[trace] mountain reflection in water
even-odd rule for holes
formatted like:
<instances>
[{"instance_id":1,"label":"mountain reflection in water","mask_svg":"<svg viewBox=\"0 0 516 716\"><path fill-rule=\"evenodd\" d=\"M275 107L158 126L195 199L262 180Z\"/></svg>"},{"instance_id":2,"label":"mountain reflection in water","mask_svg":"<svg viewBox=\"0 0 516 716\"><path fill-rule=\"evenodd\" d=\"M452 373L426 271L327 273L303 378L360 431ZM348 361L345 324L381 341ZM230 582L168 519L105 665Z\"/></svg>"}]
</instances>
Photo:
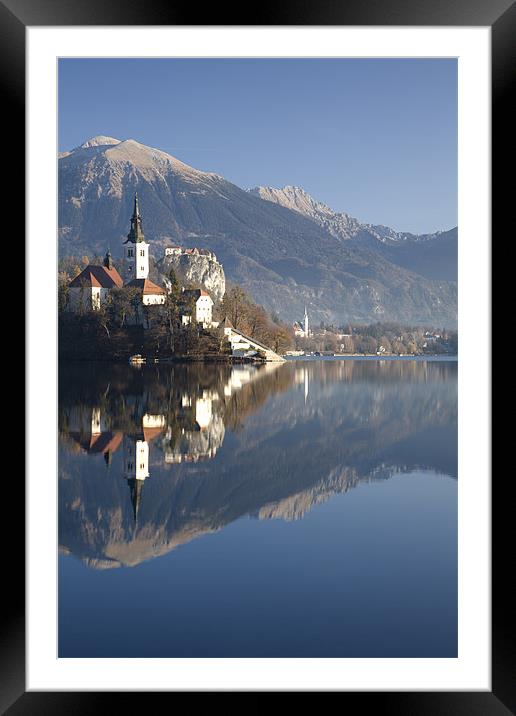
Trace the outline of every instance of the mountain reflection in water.
<instances>
[{"instance_id":1,"label":"mountain reflection in water","mask_svg":"<svg viewBox=\"0 0 516 716\"><path fill-rule=\"evenodd\" d=\"M204 534L216 531L246 515L261 519L299 520L315 506L364 482L379 481L420 468L457 477L457 366L456 362L339 360L241 366L186 364L143 367L140 371L125 365L88 364L60 366L59 379L59 552L73 555L95 569L134 565L158 556Z\"/></svg>"}]
</instances>

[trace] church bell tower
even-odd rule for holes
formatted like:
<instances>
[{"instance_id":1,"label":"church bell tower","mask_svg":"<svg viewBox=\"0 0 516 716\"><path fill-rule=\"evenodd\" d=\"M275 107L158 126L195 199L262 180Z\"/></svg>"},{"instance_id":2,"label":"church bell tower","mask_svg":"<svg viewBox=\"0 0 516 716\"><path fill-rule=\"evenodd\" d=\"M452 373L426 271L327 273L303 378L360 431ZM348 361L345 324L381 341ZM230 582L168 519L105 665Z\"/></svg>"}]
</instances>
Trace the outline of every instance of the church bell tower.
<instances>
[{"instance_id":1,"label":"church bell tower","mask_svg":"<svg viewBox=\"0 0 516 716\"><path fill-rule=\"evenodd\" d=\"M136 523L136 520L141 500L142 491L145 479L149 476L149 447L147 441L140 439L140 437L129 436L125 435L123 443L123 474L129 487L134 519Z\"/></svg>"},{"instance_id":2,"label":"church bell tower","mask_svg":"<svg viewBox=\"0 0 516 716\"><path fill-rule=\"evenodd\" d=\"M131 227L124 245L124 257L125 275L127 282L136 279L147 279L149 271L149 244L145 242L137 194L135 194L133 214L131 218Z\"/></svg>"},{"instance_id":3,"label":"church bell tower","mask_svg":"<svg viewBox=\"0 0 516 716\"><path fill-rule=\"evenodd\" d=\"M309 337L309 321L306 307L305 305L304 322L304 333L305 337Z\"/></svg>"}]
</instances>

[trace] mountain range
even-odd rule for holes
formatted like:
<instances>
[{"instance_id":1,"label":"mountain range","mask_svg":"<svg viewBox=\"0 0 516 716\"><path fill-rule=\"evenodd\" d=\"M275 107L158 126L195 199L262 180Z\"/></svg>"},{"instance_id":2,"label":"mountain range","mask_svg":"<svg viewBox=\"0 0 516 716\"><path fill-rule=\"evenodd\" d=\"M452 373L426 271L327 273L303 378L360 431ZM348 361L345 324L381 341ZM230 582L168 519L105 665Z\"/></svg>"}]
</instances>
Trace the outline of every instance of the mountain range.
<instances>
[{"instance_id":1,"label":"mountain range","mask_svg":"<svg viewBox=\"0 0 516 716\"><path fill-rule=\"evenodd\" d=\"M164 152L133 141L97 136L71 151L59 153L59 250L61 255L103 254L109 245L113 255L120 255L122 243L127 235L135 190L139 194L145 234L155 259L161 259L165 245L196 246L212 250L222 264L228 281L242 285L257 302L289 321L301 318L305 304L313 324L322 320L335 323L384 321L454 327L457 320L457 228L424 235L397 232L387 227L363 223L345 213L336 212L298 187L242 189L218 174L197 170Z\"/></svg>"}]
</instances>

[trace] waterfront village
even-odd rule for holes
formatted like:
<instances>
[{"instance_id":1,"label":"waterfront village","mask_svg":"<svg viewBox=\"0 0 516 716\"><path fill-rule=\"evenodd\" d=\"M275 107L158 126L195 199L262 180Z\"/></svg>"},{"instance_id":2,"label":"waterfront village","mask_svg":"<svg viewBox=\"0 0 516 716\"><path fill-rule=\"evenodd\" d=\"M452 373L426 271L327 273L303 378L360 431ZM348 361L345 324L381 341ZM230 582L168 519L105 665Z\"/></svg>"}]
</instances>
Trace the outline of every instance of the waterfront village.
<instances>
[{"instance_id":1,"label":"waterfront village","mask_svg":"<svg viewBox=\"0 0 516 716\"><path fill-rule=\"evenodd\" d=\"M283 362L286 356L323 355L410 355L434 353L456 353L457 341L456 332L418 328L407 329L394 324L327 326L321 322L318 328L312 327L306 305L303 318L289 325L257 304L238 286L227 287L222 297L214 295L205 285L182 282L173 267L157 283L149 277L152 257L149 243L145 240L138 196L135 194L129 232L123 244L123 259L118 271L109 249L103 259L90 263L87 257L82 258L83 268L68 259L61 262L59 278L59 358L129 360L134 363L178 360L221 360L231 362ZM209 249L168 246L164 249L164 260L203 257L219 265L215 255Z\"/></svg>"}]
</instances>

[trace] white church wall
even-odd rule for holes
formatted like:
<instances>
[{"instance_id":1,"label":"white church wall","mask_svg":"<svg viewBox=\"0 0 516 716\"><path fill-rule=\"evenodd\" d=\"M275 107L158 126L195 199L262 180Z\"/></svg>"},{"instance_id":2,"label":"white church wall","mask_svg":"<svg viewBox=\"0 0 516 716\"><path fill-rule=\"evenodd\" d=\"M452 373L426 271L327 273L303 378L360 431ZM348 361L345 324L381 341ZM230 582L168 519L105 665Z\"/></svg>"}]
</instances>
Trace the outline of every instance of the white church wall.
<instances>
[{"instance_id":1,"label":"white church wall","mask_svg":"<svg viewBox=\"0 0 516 716\"><path fill-rule=\"evenodd\" d=\"M68 310L73 312L88 311L92 309L92 288L88 287L75 287L69 289Z\"/></svg>"},{"instance_id":2,"label":"white church wall","mask_svg":"<svg viewBox=\"0 0 516 716\"><path fill-rule=\"evenodd\" d=\"M128 479L134 478L140 480L146 479L149 475L148 465L149 453L148 442L141 440L136 440L128 436L124 438L124 476Z\"/></svg>"},{"instance_id":3,"label":"white church wall","mask_svg":"<svg viewBox=\"0 0 516 716\"><path fill-rule=\"evenodd\" d=\"M124 255L125 272L127 280L144 278L148 278L149 268L149 244L145 242L139 242L134 244L130 242L126 245Z\"/></svg>"},{"instance_id":4,"label":"white church wall","mask_svg":"<svg viewBox=\"0 0 516 716\"><path fill-rule=\"evenodd\" d=\"M165 294L143 294L143 305L161 305L165 303Z\"/></svg>"}]
</instances>

